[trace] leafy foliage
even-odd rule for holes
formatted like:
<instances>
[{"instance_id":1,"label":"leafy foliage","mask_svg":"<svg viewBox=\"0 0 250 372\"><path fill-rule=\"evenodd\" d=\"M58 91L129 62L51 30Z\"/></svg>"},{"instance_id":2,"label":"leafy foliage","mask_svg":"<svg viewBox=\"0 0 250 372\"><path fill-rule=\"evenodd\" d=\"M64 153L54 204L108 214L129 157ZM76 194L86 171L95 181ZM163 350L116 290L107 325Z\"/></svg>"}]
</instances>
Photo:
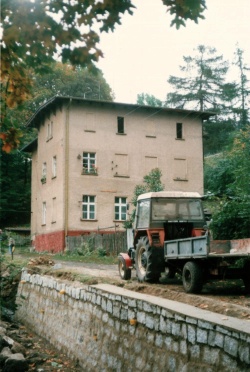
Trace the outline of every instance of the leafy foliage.
<instances>
[{"instance_id":1,"label":"leafy foliage","mask_svg":"<svg viewBox=\"0 0 250 372\"><path fill-rule=\"evenodd\" d=\"M205 155L218 154L222 152L225 148L233 142L233 137L235 133L235 125L233 120L209 120L203 123L203 150Z\"/></svg>"},{"instance_id":2,"label":"leafy foliage","mask_svg":"<svg viewBox=\"0 0 250 372\"><path fill-rule=\"evenodd\" d=\"M231 200L227 200L223 201L220 210L213 217L213 219L210 225L211 231L212 229L214 239L233 239L248 238L250 235L249 227L250 225L250 199L249 195L242 198L238 198Z\"/></svg>"},{"instance_id":3,"label":"leafy foliage","mask_svg":"<svg viewBox=\"0 0 250 372\"><path fill-rule=\"evenodd\" d=\"M233 170L231 162L229 159L224 157L224 153L205 158L204 176L204 180L206 192L214 194L221 197L226 195L231 197L232 191L230 187L234 180Z\"/></svg>"},{"instance_id":4,"label":"leafy foliage","mask_svg":"<svg viewBox=\"0 0 250 372\"><path fill-rule=\"evenodd\" d=\"M247 126L245 130L240 130L234 140L232 148L227 150L223 155L211 157L207 158L205 162L205 190L211 195L216 195L217 200L215 212L213 215L213 220L210 226L212 230L215 239L233 239L250 237L250 232L249 228L250 224L250 126ZM218 202L218 195L220 198Z\"/></svg>"},{"instance_id":5,"label":"leafy foliage","mask_svg":"<svg viewBox=\"0 0 250 372\"><path fill-rule=\"evenodd\" d=\"M151 192L155 191L155 192L164 190L164 186L161 182L161 178L162 174L160 169L158 168L153 168L149 173L149 174L144 176L143 180L143 184L136 185L135 187L133 196L131 201L133 206L136 207L137 201L138 196L144 193ZM136 209L134 209L130 215L130 216L129 220L124 223L124 227L127 228L131 228L134 222Z\"/></svg>"},{"instance_id":6,"label":"leafy foliage","mask_svg":"<svg viewBox=\"0 0 250 372\"><path fill-rule=\"evenodd\" d=\"M30 220L30 187L31 189L30 180L30 162L27 156L16 149L9 154L5 152L1 151L0 156L1 165L0 170L0 187L1 191L0 198L0 225L3 227L8 226L14 226L20 223L25 224L29 224Z\"/></svg>"},{"instance_id":7,"label":"leafy foliage","mask_svg":"<svg viewBox=\"0 0 250 372\"><path fill-rule=\"evenodd\" d=\"M185 21L189 19L194 20L197 24L199 19L204 19L203 12L206 8L206 1L204 0L192 1L194 0L162 0L164 4L168 6L169 7L168 11L169 11L171 15L175 14L175 18L172 20L171 25L176 25L177 30L178 28L179 30L180 26L185 26Z\"/></svg>"},{"instance_id":8,"label":"leafy foliage","mask_svg":"<svg viewBox=\"0 0 250 372\"><path fill-rule=\"evenodd\" d=\"M145 93L142 93L137 95L137 104L142 105L146 105L156 107L161 107L163 106L163 102L155 97L155 96Z\"/></svg>"},{"instance_id":9,"label":"leafy foliage","mask_svg":"<svg viewBox=\"0 0 250 372\"><path fill-rule=\"evenodd\" d=\"M101 32L114 31L115 27L121 23L122 16L127 12L132 15L135 7L130 0L104 0L100 1L90 0L64 1L52 0L42 0L38 1L28 0L2 0L1 7L1 23L3 34L1 45L1 125L5 122L6 107L12 108L21 104L31 97L31 90L33 83L32 77L34 72L42 75L51 71L51 64L56 59L74 66L88 67L90 71L96 70L95 64L103 55L98 46ZM205 0L163 0L171 15L175 15L171 25L175 25L178 29L188 18L197 22L198 18L204 18L202 14L205 8ZM18 146L18 139L12 146L12 142L8 142L8 136L6 136L4 150Z\"/></svg>"}]
</instances>

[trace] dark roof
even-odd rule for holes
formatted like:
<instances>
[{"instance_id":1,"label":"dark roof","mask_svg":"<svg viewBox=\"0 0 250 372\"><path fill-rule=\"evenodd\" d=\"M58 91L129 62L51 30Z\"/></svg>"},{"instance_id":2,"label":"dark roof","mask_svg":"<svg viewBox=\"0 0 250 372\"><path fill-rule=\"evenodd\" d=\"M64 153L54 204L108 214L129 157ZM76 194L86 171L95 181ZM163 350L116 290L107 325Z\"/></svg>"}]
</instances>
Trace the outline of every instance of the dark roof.
<instances>
[{"instance_id":1,"label":"dark roof","mask_svg":"<svg viewBox=\"0 0 250 372\"><path fill-rule=\"evenodd\" d=\"M95 104L113 108L123 108L125 107L132 111L140 109L146 109L156 113L160 112L171 113L179 113L198 116L205 120L212 116L216 114L212 112L206 112L191 110L177 109L162 107L148 106L136 104L121 103L110 101L90 100L85 99L81 97L59 96L54 96L42 105L39 108L31 117L26 124L26 125L31 127L38 126L45 117L49 115L51 111L55 111L57 107L71 101L79 102L83 102Z\"/></svg>"},{"instance_id":2,"label":"dark roof","mask_svg":"<svg viewBox=\"0 0 250 372\"><path fill-rule=\"evenodd\" d=\"M38 142L37 138L35 139L31 142L23 147L21 150L21 151L28 152L32 152L37 148L37 144Z\"/></svg>"},{"instance_id":3,"label":"dark roof","mask_svg":"<svg viewBox=\"0 0 250 372\"><path fill-rule=\"evenodd\" d=\"M19 232L30 233L31 229L30 227L5 227L7 228L3 228L5 229L3 230L15 232Z\"/></svg>"}]
</instances>

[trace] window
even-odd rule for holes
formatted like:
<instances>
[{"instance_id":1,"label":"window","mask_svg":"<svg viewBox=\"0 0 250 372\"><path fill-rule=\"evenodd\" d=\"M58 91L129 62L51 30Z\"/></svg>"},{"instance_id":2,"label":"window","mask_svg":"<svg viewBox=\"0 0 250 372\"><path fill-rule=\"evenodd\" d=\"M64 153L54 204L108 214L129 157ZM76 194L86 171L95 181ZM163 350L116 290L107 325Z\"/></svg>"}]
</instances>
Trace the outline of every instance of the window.
<instances>
[{"instance_id":1,"label":"window","mask_svg":"<svg viewBox=\"0 0 250 372\"><path fill-rule=\"evenodd\" d=\"M57 157L55 156L53 156L52 161L52 178L55 178L57 174Z\"/></svg>"},{"instance_id":2,"label":"window","mask_svg":"<svg viewBox=\"0 0 250 372\"><path fill-rule=\"evenodd\" d=\"M94 220L95 218L95 196L90 196L84 195L82 201L82 217L83 219Z\"/></svg>"},{"instance_id":3,"label":"window","mask_svg":"<svg viewBox=\"0 0 250 372\"><path fill-rule=\"evenodd\" d=\"M44 183L46 182L47 172L47 164L45 161L42 165L42 175L41 182Z\"/></svg>"},{"instance_id":4,"label":"window","mask_svg":"<svg viewBox=\"0 0 250 372\"><path fill-rule=\"evenodd\" d=\"M126 197L115 197L115 220L120 220L124 221L126 220L127 204Z\"/></svg>"},{"instance_id":5,"label":"window","mask_svg":"<svg viewBox=\"0 0 250 372\"><path fill-rule=\"evenodd\" d=\"M120 134L124 134L124 117L117 117L117 133Z\"/></svg>"},{"instance_id":6,"label":"window","mask_svg":"<svg viewBox=\"0 0 250 372\"><path fill-rule=\"evenodd\" d=\"M51 223L55 223L56 221L56 217L57 213L56 212L56 197L52 198L52 219Z\"/></svg>"},{"instance_id":7,"label":"window","mask_svg":"<svg viewBox=\"0 0 250 372\"><path fill-rule=\"evenodd\" d=\"M53 136L53 123L52 121L48 123L47 130L47 140L50 140Z\"/></svg>"},{"instance_id":8,"label":"window","mask_svg":"<svg viewBox=\"0 0 250 372\"><path fill-rule=\"evenodd\" d=\"M97 174L96 158L96 154L95 153L91 153L85 152L83 154L83 173L86 174Z\"/></svg>"},{"instance_id":9,"label":"window","mask_svg":"<svg viewBox=\"0 0 250 372\"><path fill-rule=\"evenodd\" d=\"M43 202L42 205L42 224L45 225L46 223L46 202Z\"/></svg>"},{"instance_id":10,"label":"window","mask_svg":"<svg viewBox=\"0 0 250 372\"><path fill-rule=\"evenodd\" d=\"M45 176L46 178L47 172L47 165L45 161L42 166L42 176Z\"/></svg>"},{"instance_id":11,"label":"window","mask_svg":"<svg viewBox=\"0 0 250 372\"><path fill-rule=\"evenodd\" d=\"M149 226L150 212L150 201L148 200L140 200L137 206L138 209L137 210L136 216L137 214L137 227L140 228L144 228Z\"/></svg>"},{"instance_id":12,"label":"window","mask_svg":"<svg viewBox=\"0 0 250 372\"><path fill-rule=\"evenodd\" d=\"M176 123L176 139L183 139L183 127L182 123Z\"/></svg>"}]
</instances>

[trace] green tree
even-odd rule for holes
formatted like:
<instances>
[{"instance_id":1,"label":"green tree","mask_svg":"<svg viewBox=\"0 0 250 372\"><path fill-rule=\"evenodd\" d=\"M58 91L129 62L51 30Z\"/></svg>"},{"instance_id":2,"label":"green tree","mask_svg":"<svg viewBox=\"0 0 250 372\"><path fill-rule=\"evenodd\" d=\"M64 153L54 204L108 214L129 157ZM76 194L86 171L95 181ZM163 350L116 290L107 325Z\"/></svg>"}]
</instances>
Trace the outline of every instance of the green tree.
<instances>
[{"instance_id":1,"label":"green tree","mask_svg":"<svg viewBox=\"0 0 250 372\"><path fill-rule=\"evenodd\" d=\"M196 109L202 111L207 110L211 110L218 112L218 108L220 107L223 88L225 81L226 74L228 70L228 63L223 60L223 56L215 54L217 53L216 48L206 47L200 44L196 49L197 55L193 57L183 57L185 65L179 67L184 74L184 77L169 76L168 83L173 86L174 90L173 92L167 94L166 105L175 107L176 108L187 108Z\"/></svg>"},{"instance_id":2,"label":"green tree","mask_svg":"<svg viewBox=\"0 0 250 372\"><path fill-rule=\"evenodd\" d=\"M137 95L137 104L142 105L146 105L156 107L162 107L163 105L162 101L157 98L153 95L151 95L146 93L142 93Z\"/></svg>"},{"instance_id":3,"label":"green tree","mask_svg":"<svg viewBox=\"0 0 250 372\"><path fill-rule=\"evenodd\" d=\"M239 72L239 82L236 82L235 87L234 98L237 100L236 105L233 106L233 112L239 115L238 127L244 129L249 123L249 109L247 106L247 97L250 93L250 81L247 77L247 73L250 69L244 62L244 54L243 50L237 47L235 54L236 59L235 64L238 68Z\"/></svg>"},{"instance_id":4,"label":"green tree","mask_svg":"<svg viewBox=\"0 0 250 372\"><path fill-rule=\"evenodd\" d=\"M145 175L143 179L143 184L136 185L135 187L133 196L131 202L134 207L136 207L137 201L138 196L144 193L151 192L163 191L164 190L164 186L161 181L162 173L160 169L158 168L154 168L148 173L150 174ZM127 228L131 228L134 222L136 209L134 208L130 216L129 220L124 223L124 227Z\"/></svg>"},{"instance_id":5,"label":"green tree","mask_svg":"<svg viewBox=\"0 0 250 372\"><path fill-rule=\"evenodd\" d=\"M0 152L0 160L1 164L0 171L0 223L1 227L29 224L30 220L30 194L31 186L30 181L31 163L26 154L24 154L17 150L14 150L9 154L3 151Z\"/></svg>"},{"instance_id":6,"label":"green tree","mask_svg":"<svg viewBox=\"0 0 250 372\"><path fill-rule=\"evenodd\" d=\"M109 101L113 99L111 88L104 79L102 71L97 68L94 74L87 68L85 68L78 66L74 69L69 65L56 62L58 63L53 63L50 73L42 75L35 75L34 80L33 96L36 98L40 95L41 102L44 100L56 95L65 96L83 97L83 98L99 100L105 100Z\"/></svg>"},{"instance_id":7,"label":"green tree","mask_svg":"<svg viewBox=\"0 0 250 372\"><path fill-rule=\"evenodd\" d=\"M49 0L34 1L30 0L2 0L1 7L1 26L3 33L1 44L1 125L5 122L6 107L14 107L26 101L30 96L33 72L43 74L49 71L54 58L60 59L64 63L68 63L74 66L87 66L91 71L96 69L95 63L103 56L98 46L101 32L114 31L116 25L121 24L122 16L127 12L132 15L135 8L130 0L104 0L100 1L90 0L67 1ZM171 25L176 25L177 29L189 19L198 22L199 18L204 18L203 13L206 7L206 0L193 1L187 0L162 0L170 13L174 18ZM18 146L18 132L12 127L12 134L6 132L0 136L4 141L4 150L7 151Z\"/></svg>"},{"instance_id":8,"label":"green tree","mask_svg":"<svg viewBox=\"0 0 250 372\"><path fill-rule=\"evenodd\" d=\"M207 158L205 162L205 190L210 194L216 195L216 206L213 216L213 220L210 226L212 230L215 239L229 239L246 238L250 237L250 233L249 229L250 223L250 126L247 126L246 129L238 131L233 143L233 147L219 157ZM211 196L212 203L215 196Z\"/></svg>"}]
</instances>

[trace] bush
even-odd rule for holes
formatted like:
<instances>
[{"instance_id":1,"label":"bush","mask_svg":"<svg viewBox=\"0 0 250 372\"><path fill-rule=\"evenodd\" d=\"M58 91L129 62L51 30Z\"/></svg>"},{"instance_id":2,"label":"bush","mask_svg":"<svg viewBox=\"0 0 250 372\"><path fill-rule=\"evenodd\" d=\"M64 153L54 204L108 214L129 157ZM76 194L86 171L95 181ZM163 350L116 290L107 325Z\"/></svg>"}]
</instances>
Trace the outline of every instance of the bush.
<instances>
[{"instance_id":1,"label":"bush","mask_svg":"<svg viewBox=\"0 0 250 372\"><path fill-rule=\"evenodd\" d=\"M223 202L219 211L214 214L210 227L212 231L214 239L235 239L250 238L250 228L249 230L250 222L250 200L249 196L244 198L238 199L227 200Z\"/></svg>"}]
</instances>

